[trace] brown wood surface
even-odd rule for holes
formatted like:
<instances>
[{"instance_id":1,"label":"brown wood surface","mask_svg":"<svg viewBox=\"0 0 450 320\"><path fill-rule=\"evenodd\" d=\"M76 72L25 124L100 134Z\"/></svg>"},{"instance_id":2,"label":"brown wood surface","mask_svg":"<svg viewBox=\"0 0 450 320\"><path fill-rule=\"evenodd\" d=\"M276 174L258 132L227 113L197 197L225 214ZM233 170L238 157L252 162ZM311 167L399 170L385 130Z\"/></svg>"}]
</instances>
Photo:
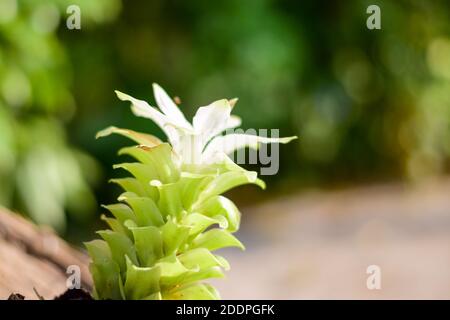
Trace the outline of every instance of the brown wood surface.
<instances>
[{"instance_id":1,"label":"brown wood surface","mask_svg":"<svg viewBox=\"0 0 450 320\"><path fill-rule=\"evenodd\" d=\"M66 291L66 282L69 275L65 273L69 265L76 265L80 267L82 287L90 290L92 282L88 268L89 259L86 254L72 247L50 230L46 228L38 227L20 215L12 213L5 209L0 208L0 299L5 299L12 293L20 293L28 299L38 299L36 292L46 299L50 299Z\"/></svg>"}]
</instances>

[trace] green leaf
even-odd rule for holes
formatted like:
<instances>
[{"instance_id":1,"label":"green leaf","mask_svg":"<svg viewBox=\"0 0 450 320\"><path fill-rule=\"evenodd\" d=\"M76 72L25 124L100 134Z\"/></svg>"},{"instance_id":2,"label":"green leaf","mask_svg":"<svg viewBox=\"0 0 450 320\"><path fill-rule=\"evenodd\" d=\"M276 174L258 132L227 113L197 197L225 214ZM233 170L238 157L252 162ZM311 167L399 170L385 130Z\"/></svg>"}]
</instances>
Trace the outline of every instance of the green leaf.
<instances>
[{"instance_id":1,"label":"green leaf","mask_svg":"<svg viewBox=\"0 0 450 320\"><path fill-rule=\"evenodd\" d=\"M121 299L121 295L119 286L120 280L120 269L117 263L113 260L109 246L104 240L94 240L86 243L84 243L92 260L90 265L90 269L94 282L96 290L95 291L95 295L97 299Z\"/></svg>"},{"instance_id":2,"label":"green leaf","mask_svg":"<svg viewBox=\"0 0 450 320\"><path fill-rule=\"evenodd\" d=\"M149 188L144 186L143 184L136 179L131 177L129 177L125 178L111 179L110 182L118 184L121 188L128 192L132 192L138 196L146 197L144 196L149 196L151 195L146 192Z\"/></svg>"},{"instance_id":3,"label":"green leaf","mask_svg":"<svg viewBox=\"0 0 450 320\"><path fill-rule=\"evenodd\" d=\"M111 126L102 130L97 133L96 138L99 138L111 135L112 134L118 134L126 137L134 141L139 144L144 145L151 147L158 145L162 143L157 137L144 133L136 132L132 130L119 128Z\"/></svg>"},{"instance_id":4,"label":"green leaf","mask_svg":"<svg viewBox=\"0 0 450 320\"><path fill-rule=\"evenodd\" d=\"M189 210L193 204L197 201L200 195L203 191L214 178L213 176L193 174L183 172L180 179L181 188L182 200L183 207L187 210Z\"/></svg>"},{"instance_id":5,"label":"green leaf","mask_svg":"<svg viewBox=\"0 0 450 320\"><path fill-rule=\"evenodd\" d=\"M220 278L224 276L222 270L219 266L220 261L217 259L212 260L214 256L207 261L208 257L203 256L204 260L197 264L191 264L191 269L184 265L179 258L173 254L173 255L160 260L157 264L162 270L160 283L163 291L172 286L177 285L177 286L191 282L212 278ZM201 269L199 264L203 264L206 268ZM188 261L190 257L185 257L184 260Z\"/></svg>"},{"instance_id":6,"label":"green leaf","mask_svg":"<svg viewBox=\"0 0 450 320\"><path fill-rule=\"evenodd\" d=\"M193 238L206 229L214 224L218 224L223 229L228 227L228 222L224 217L219 215L215 217L210 217L197 213L193 213L188 215L183 218L182 223L187 226L190 226L191 228L189 232L189 236Z\"/></svg>"},{"instance_id":7,"label":"green leaf","mask_svg":"<svg viewBox=\"0 0 450 320\"><path fill-rule=\"evenodd\" d=\"M216 300L220 299L220 296L216 290L210 285L202 283L197 284L191 284L185 285L175 289L163 294L163 299L174 300Z\"/></svg>"},{"instance_id":8,"label":"green leaf","mask_svg":"<svg viewBox=\"0 0 450 320\"><path fill-rule=\"evenodd\" d=\"M250 183L256 184L262 188L264 188L264 184L261 180L257 178L257 173L249 171L240 170L238 171L231 171L223 173L214 178L214 179L208 186L201 195L197 203L200 203L205 200L213 196L219 195L229 190L238 186Z\"/></svg>"},{"instance_id":9,"label":"green leaf","mask_svg":"<svg viewBox=\"0 0 450 320\"><path fill-rule=\"evenodd\" d=\"M134 264L138 264L137 259L135 248L131 240L126 236L122 234L109 230L104 230L96 232L107 242L110 249L113 260L116 261L119 266L122 273L126 270L125 256L128 256Z\"/></svg>"},{"instance_id":10,"label":"green leaf","mask_svg":"<svg viewBox=\"0 0 450 320\"><path fill-rule=\"evenodd\" d=\"M132 208L135 215L138 226L151 226L149 225L157 226L161 226L164 222L163 217L161 213L155 203L151 198L145 197L137 197L132 194L128 193L123 193L119 198L120 201L124 201Z\"/></svg>"},{"instance_id":11,"label":"green leaf","mask_svg":"<svg viewBox=\"0 0 450 320\"><path fill-rule=\"evenodd\" d=\"M119 284L120 293L123 300L126 300L127 298L125 292L124 285L121 277L120 276L119 274L120 279Z\"/></svg>"},{"instance_id":12,"label":"green leaf","mask_svg":"<svg viewBox=\"0 0 450 320\"><path fill-rule=\"evenodd\" d=\"M131 208L124 204L118 203L119 204L103 205L102 206L102 207L110 211L113 215L116 218L123 224L128 220L132 220L132 221L136 220L136 218Z\"/></svg>"},{"instance_id":13,"label":"green leaf","mask_svg":"<svg viewBox=\"0 0 450 320\"><path fill-rule=\"evenodd\" d=\"M160 291L159 284L160 272L160 268L156 266L151 268L145 267L139 267L133 264L131 260L127 256L126 261L127 266L126 279L124 289L125 295L127 299L135 300L147 298L156 294Z\"/></svg>"},{"instance_id":14,"label":"green leaf","mask_svg":"<svg viewBox=\"0 0 450 320\"><path fill-rule=\"evenodd\" d=\"M187 274L190 270L183 265L176 256L175 254L172 254L159 260L155 265L160 267L161 273L160 284L162 288L166 288L178 284L180 279ZM198 271L198 269L195 270Z\"/></svg>"},{"instance_id":15,"label":"green leaf","mask_svg":"<svg viewBox=\"0 0 450 320\"><path fill-rule=\"evenodd\" d=\"M172 159L172 150L169 144L163 143L155 147L150 148L146 146L139 146L122 148L119 152L119 154L128 154L147 166L149 171L156 172L158 179L164 183L168 183L175 182L179 177L179 171Z\"/></svg>"},{"instance_id":16,"label":"green leaf","mask_svg":"<svg viewBox=\"0 0 450 320\"><path fill-rule=\"evenodd\" d=\"M174 222L170 219L169 219L164 226L161 227L161 231L163 242L165 255L169 255L180 249L185 242L188 236L190 228L186 226L179 225Z\"/></svg>"},{"instance_id":17,"label":"green leaf","mask_svg":"<svg viewBox=\"0 0 450 320\"><path fill-rule=\"evenodd\" d=\"M177 280L177 285L181 285L190 283L209 279L214 278L224 278L224 274L221 268L217 267L212 267L205 269L201 269L197 271L190 271L185 274Z\"/></svg>"},{"instance_id":18,"label":"green leaf","mask_svg":"<svg viewBox=\"0 0 450 320\"><path fill-rule=\"evenodd\" d=\"M132 238L132 236L131 232L120 223L117 219L113 218L106 217L105 215L101 215L101 219L105 221L112 230L118 233L124 234L125 235L130 238Z\"/></svg>"},{"instance_id":19,"label":"green leaf","mask_svg":"<svg viewBox=\"0 0 450 320\"><path fill-rule=\"evenodd\" d=\"M157 293L152 294L146 297L142 298L142 300L162 300L162 297L161 292L157 292Z\"/></svg>"},{"instance_id":20,"label":"green leaf","mask_svg":"<svg viewBox=\"0 0 450 320\"><path fill-rule=\"evenodd\" d=\"M158 206L161 210L165 217L170 216L180 218L183 212L183 207L182 203L181 196L180 184L178 183L160 184L157 180L152 181L153 185L157 187L159 191L159 197Z\"/></svg>"},{"instance_id":21,"label":"green leaf","mask_svg":"<svg viewBox=\"0 0 450 320\"><path fill-rule=\"evenodd\" d=\"M233 202L225 197L221 196L215 196L211 197L202 203L197 206L196 211L202 214L210 217L221 216L225 217L228 222L227 231L234 232L238 230L240 223L241 215L238 209Z\"/></svg>"},{"instance_id":22,"label":"green leaf","mask_svg":"<svg viewBox=\"0 0 450 320\"><path fill-rule=\"evenodd\" d=\"M157 189L150 185L150 181L154 180L158 178L158 176L155 171L151 171L147 166L141 163L123 163L121 164L117 164L112 167L115 169L120 168L125 170L131 173L142 185L145 189L147 194L149 194L152 199L157 199L158 193Z\"/></svg>"},{"instance_id":23,"label":"green leaf","mask_svg":"<svg viewBox=\"0 0 450 320\"><path fill-rule=\"evenodd\" d=\"M156 260L160 259L163 255L163 246L161 232L159 229L153 226L146 227L131 228L134 237L134 241L137 253L141 266L148 267L153 265Z\"/></svg>"},{"instance_id":24,"label":"green leaf","mask_svg":"<svg viewBox=\"0 0 450 320\"><path fill-rule=\"evenodd\" d=\"M220 229L213 229L199 235L193 240L191 244L191 248L198 248L202 247L212 251L222 248L227 247L238 247L243 250L245 249L242 243L235 237L231 233L226 230Z\"/></svg>"},{"instance_id":25,"label":"green leaf","mask_svg":"<svg viewBox=\"0 0 450 320\"><path fill-rule=\"evenodd\" d=\"M199 268L202 269L214 267L220 267L226 269L224 270L229 270L230 267L228 262L223 258L219 256L212 254L208 249L202 248L198 248L189 250L179 255L178 257L181 263L189 269Z\"/></svg>"}]
</instances>

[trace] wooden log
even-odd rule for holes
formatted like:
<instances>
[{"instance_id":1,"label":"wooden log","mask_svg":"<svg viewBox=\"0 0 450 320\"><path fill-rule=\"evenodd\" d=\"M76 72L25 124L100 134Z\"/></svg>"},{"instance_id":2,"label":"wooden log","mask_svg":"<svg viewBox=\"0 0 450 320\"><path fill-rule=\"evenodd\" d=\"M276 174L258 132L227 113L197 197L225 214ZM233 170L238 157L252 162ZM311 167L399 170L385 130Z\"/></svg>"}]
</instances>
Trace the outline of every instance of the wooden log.
<instances>
[{"instance_id":1,"label":"wooden log","mask_svg":"<svg viewBox=\"0 0 450 320\"><path fill-rule=\"evenodd\" d=\"M69 276L66 272L68 266L75 265L79 267L81 272L81 286L89 291L92 286L92 280L88 269L89 259L86 254L68 244L48 228L38 227L20 215L12 213L5 209L0 208L0 299L5 299L12 293L20 293L28 299L39 299L37 293L46 299L51 299L67 290L66 283Z\"/></svg>"}]
</instances>

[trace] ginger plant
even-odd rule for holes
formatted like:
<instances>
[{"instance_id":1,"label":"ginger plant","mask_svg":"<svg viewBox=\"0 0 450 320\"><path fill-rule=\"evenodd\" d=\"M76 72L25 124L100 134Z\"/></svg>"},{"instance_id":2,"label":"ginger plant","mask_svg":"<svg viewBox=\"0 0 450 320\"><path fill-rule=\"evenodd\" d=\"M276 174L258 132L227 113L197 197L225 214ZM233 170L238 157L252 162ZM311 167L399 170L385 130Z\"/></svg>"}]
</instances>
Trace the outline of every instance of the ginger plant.
<instances>
[{"instance_id":1,"label":"ginger plant","mask_svg":"<svg viewBox=\"0 0 450 320\"><path fill-rule=\"evenodd\" d=\"M124 191L118 198L119 203L104 206L112 216L101 216L111 229L98 231L101 238L85 244L92 260L90 268L94 281L94 298L102 299L219 299L219 294L215 288L202 281L213 278L221 278L230 267L226 259L212 252L225 247L244 248L243 244L232 234L239 229L241 214L232 201L221 194L243 184L255 184L264 189L264 182L258 178L256 172L248 171L233 163L220 148L224 140L229 140L225 151L229 152L235 149L247 146L255 148L261 143L281 142L286 143L296 137L274 139L240 134L234 135L218 136L223 130L240 125L240 119L230 115L235 100L220 100L199 109L191 125L161 87L154 85L156 100L162 112L144 102L117 91L119 99L131 101L134 114L152 119L164 130L171 144L164 143L154 136L125 129L110 127L98 133L99 138L113 133L125 136L133 140L137 145L120 149L119 154L131 156L136 161L119 164L115 166L130 173L130 177L113 179Z\"/></svg>"}]
</instances>

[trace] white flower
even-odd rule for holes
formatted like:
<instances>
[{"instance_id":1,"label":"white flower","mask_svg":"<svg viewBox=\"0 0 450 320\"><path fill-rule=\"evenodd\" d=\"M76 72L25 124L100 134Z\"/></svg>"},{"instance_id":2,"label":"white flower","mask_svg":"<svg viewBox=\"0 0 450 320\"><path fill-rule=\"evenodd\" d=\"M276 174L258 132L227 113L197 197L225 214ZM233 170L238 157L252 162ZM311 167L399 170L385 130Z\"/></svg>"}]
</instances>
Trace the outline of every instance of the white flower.
<instances>
[{"instance_id":1,"label":"white flower","mask_svg":"<svg viewBox=\"0 0 450 320\"><path fill-rule=\"evenodd\" d=\"M241 123L240 118L230 114L237 99L230 100L224 99L215 101L207 106L200 107L197 111L191 124L187 120L176 104L158 84L153 84L154 95L159 109L151 106L145 101L136 99L119 91L115 91L120 100L132 102L131 109L135 115L153 120L166 134L176 154L180 156L183 163L189 164L210 163L223 160L225 156L240 148L248 147L256 149L260 143L287 143L297 137L275 138L270 138L238 133L234 133L221 136L220 134L226 130L238 127Z\"/></svg>"}]
</instances>

